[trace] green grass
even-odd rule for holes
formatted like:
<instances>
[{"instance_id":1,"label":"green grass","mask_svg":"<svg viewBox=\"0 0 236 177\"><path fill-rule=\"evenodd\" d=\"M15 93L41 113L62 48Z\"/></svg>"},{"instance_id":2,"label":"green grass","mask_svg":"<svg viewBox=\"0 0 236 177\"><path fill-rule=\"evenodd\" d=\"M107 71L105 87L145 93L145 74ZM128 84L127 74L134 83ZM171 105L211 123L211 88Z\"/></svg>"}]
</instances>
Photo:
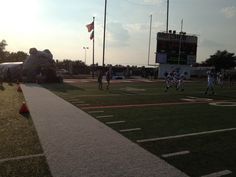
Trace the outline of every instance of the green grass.
<instances>
[{"instance_id":1,"label":"green grass","mask_svg":"<svg viewBox=\"0 0 236 177\"><path fill-rule=\"evenodd\" d=\"M24 100L23 94L21 92L17 92L17 88L16 84L10 85L4 83L4 87L0 91L0 145L0 159L5 159L12 158L20 156L24 156L43 153L38 137L31 118L29 115L22 115L18 112ZM29 177L40 176L44 176L46 177L51 176L45 158L35 158L31 159L19 160L15 161L13 160L5 162L0 163L0 176L6 177L11 176L13 177L18 176L25 176Z\"/></svg>"},{"instance_id":2,"label":"green grass","mask_svg":"<svg viewBox=\"0 0 236 177\"><path fill-rule=\"evenodd\" d=\"M121 124L108 125L119 133L121 129L141 128L141 131L127 132L121 134L136 143L137 140L185 134L236 127L236 118L235 120L236 111L236 107L221 107L209 105L208 103L198 103L196 104L183 104L177 105L122 108L115 108L87 109L84 111L104 110L104 113L97 113L91 114L94 118L99 115L114 115L114 117L108 118L100 118L99 121L103 122L125 120L126 122ZM98 90L96 83L80 83L72 85L67 84L57 85L45 85L45 87L51 90L61 97L75 105L84 108L78 102L82 101L90 106L111 105L121 105L138 104L182 102L181 98L188 98L188 96L203 98L209 98L218 101L223 100L236 101L236 86L230 88L227 86L223 88L216 86L215 91L217 95L203 95L206 88L206 83L197 81L195 82L189 82L185 84L185 91L182 92L171 89L167 92L164 92L164 86L163 82L144 83L140 82L126 83L120 83L112 84L110 90ZM138 143L141 146L156 155L162 158L161 154L176 152L185 150L189 150L190 154L164 159L181 170L191 176L199 176L227 169L233 172L231 176L235 176L236 170L235 161L236 163L236 151L235 153L236 144L235 139L236 135L236 131L233 131L173 139L158 141L154 142ZM133 92L130 88L134 88Z\"/></svg>"}]
</instances>

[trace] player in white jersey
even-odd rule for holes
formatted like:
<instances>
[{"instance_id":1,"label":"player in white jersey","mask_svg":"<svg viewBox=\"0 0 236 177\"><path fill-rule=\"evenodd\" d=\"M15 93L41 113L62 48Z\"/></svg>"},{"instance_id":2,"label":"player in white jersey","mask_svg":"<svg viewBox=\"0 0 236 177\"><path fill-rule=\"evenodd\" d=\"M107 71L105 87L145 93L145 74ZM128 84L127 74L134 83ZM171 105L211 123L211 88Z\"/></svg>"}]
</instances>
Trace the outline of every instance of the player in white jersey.
<instances>
[{"instance_id":1,"label":"player in white jersey","mask_svg":"<svg viewBox=\"0 0 236 177\"><path fill-rule=\"evenodd\" d=\"M177 90L184 91L184 81L186 73L182 73L179 77L178 79Z\"/></svg>"},{"instance_id":2,"label":"player in white jersey","mask_svg":"<svg viewBox=\"0 0 236 177\"><path fill-rule=\"evenodd\" d=\"M207 81L208 83L207 88L205 92L205 94L207 94L209 89L211 89L212 93L213 96L215 94L214 89L214 73L212 71L208 71L207 74Z\"/></svg>"},{"instance_id":3,"label":"player in white jersey","mask_svg":"<svg viewBox=\"0 0 236 177\"><path fill-rule=\"evenodd\" d=\"M165 85L166 87L165 92L167 92L167 91L171 86L172 79L171 74L166 72L165 75Z\"/></svg>"},{"instance_id":4,"label":"player in white jersey","mask_svg":"<svg viewBox=\"0 0 236 177\"><path fill-rule=\"evenodd\" d=\"M218 72L217 75L217 84L222 87L223 85L223 76L221 72Z\"/></svg>"}]
</instances>

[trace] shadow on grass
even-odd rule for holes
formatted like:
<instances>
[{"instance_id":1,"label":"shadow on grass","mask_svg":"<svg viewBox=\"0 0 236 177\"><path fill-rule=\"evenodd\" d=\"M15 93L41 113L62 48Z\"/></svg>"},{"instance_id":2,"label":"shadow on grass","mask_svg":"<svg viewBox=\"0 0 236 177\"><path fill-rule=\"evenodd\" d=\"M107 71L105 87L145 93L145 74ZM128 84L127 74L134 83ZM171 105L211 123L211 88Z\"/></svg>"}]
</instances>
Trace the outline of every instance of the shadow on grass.
<instances>
[{"instance_id":1,"label":"shadow on grass","mask_svg":"<svg viewBox=\"0 0 236 177\"><path fill-rule=\"evenodd\" d=\"M63 83L61 84L56 83L58 84L42 84L43 87L51 91L59 92L63 92L64 93L68 91L75 90L77 90L84 91L85 89L75 86Z\"/></svg>"},{"instance_id":2,"label":"shadow on grass","mask_svg":"<svg viewBox=\"0 0 236 177\"><path fill-rule=\"evenodd\" d=\"M0 86L0 90L4 91L5 89L5 87L4 86Z\"/></svg>"}]
</instances>

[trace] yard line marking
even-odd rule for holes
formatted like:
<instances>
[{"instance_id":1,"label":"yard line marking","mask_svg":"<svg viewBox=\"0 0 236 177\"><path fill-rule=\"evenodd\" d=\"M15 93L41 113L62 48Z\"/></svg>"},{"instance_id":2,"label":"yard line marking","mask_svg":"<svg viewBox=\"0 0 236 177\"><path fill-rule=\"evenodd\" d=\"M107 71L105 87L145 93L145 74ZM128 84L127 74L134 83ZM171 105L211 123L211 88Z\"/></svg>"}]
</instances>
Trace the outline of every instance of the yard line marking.
<instances>
[{"instance_id":1,"label":"yard line marking","mask_svg":"<svg viewBox=\"0 0 236 177\"><path fill-rule=\"evenodd\" d=\"M72 103L84 103L84 101L74 100L68 100Z\"/></svg>"},{"instance_id":2,"label":"yard line marking","mask_svg":"<svg viewBox=\"0 0 236 177\"><path fill-rule=\"evenodd\" d=\"M76 104L76 106L89 106L91 104Z\"/></svg>"},{"instance_id":3,"label":"yard line marking","mask_svg":"<svg viewBox=\"0 0 236 177\"><path fill-rule=\"evenodd\" d=\"M105 123L109 125L114 124L125 123L127 121L113 121L111 122L107 122Z\"/></svg>"},{"instance_id":4,"label":"yard line marking","mask_svg":"<svg viewBox=\"0 0 236 177\"><path fill-rule=\"evenodd\" d=\"M88 113L103 113L105 111L100 110L102 111L88 111Z\"/></svg>"},{"instance_id":5,"label":"yard line marking","mask_svg":"<svg viewBox=\"0 0 236 177\"><path fill-rule=\"evenodd\" d=\"M228 107L233 107L231 106L235 107L236 106L236 102L211 102L213 103L209 103L209 105L217 106Z\"/></svg>"},{"instance_id":6,"label":"yard line marking","mask_svg":"<svg viewBox=\"0 0 236 177\"><path fill-rule=\"evenodd\" d=\"M14 160L19 160L31 158L44 156L43 152L42 154L38 154L23 156L14 157L10 158L0 159L0 163L1 163Z\"/></svg>"},{"instance_id":7,"label":"yard line marking","mask_svg":"<svg viewBox=\"0 0 236 177\"><path fill-rule=\"evenodd\" d=\"M101 95L77 95L78 98L87 97L105 97L116 96L120 96L120 94L111 94L107 95L109 94L103 95L99 94Z\"/></svg>"},{"instance_id":8,"label":"yard line marking","mask_svg":"<svg viewBox=\"0 0 236 177\"><path fill-rule=\"evenodd\" d=\"M140 104L124 105L115 105L99 106L93 106L87 107L83 107L81 108L85 110L92 109L98 109L105 108L103 109L110 108L123 108L138 107L154 106L163 106L178 105L194 104L206 104L210 102L208 101L198 101L194 102L174 102L162 103L158 103L144 104Z\"/></svg>"},{"instance_id":9,"label":"yard line marking","mask_svg":"<svg viewBox=\"0 0 236 177\"><path fill-rule=\"evenodd\" d=\"M140 128L133 128L131 129L123 129L118 131L123 132L127 132L136 131L140 131L142 129Z\"/></svg>"},{"instance_id":10,"label":"yard line marking","mask_svg":"<svg viewBox=\"0 0 236 177\"><path fill-rule=\"evenodd\" d=\"M183 98L180 100L184 101L195 102L197 100L190 98Z\"/></svg>"},{"instance_id":11,"label":"yard line marking","mask_svg":"<svg viewBox=\"0 0 236 177\"><path fill-rule=\"evenodd\" d=\"M232 131L236 130L236 128L229 128L227 129L222 129L218 130L206 131L202 132L194 133L179 135L171 136L163 137L155 138L145 139L137 140L138 143L148 142L155 141L164 140L173 139L185 137L194 136L208 134L217 133L221 132Z\"/></svg>"},{"instance_id":12,"label":"yard line marking","mask_svg":"<svg viewBox=\"0 0 236 177\"><path fill-rule=\"evenodd\" d=\"M183 155L188 154L191 152L189 151L181 151L179 152L172 153L164 154L161 156L165 158L169 157Z\"/></svg>"},{"instance_id":13,"label":"yard line marking","mask_svg":"<svg viewBox=\"0 0 236 177\"><path fill-rule=\"evenodd\" d=\"M187 96L187 98L194 99L199 97Z\"/></svg>"},{"instance_id":14,"label":"yard line marking","mask_svg":"<svg viewBox=\"0 0 236 177\"><path fill-rule=\"evenodd\" d=\"M84 104L86 102L82 101L69 101L73 104Z\"/></svg>"},{"instance_id":15,"label":"yard line marking","mask_svg":"<svg viewBox=\"0 0 236 177\"><path fill-rule=\"evenodd\" d=\"M233 173L229 170L223 170L225 171L221 171L213 173L206 175L200 176L203 177L219 177Z\"/></svg>"},{"instance_id":16,"label":"yard line marking","mask_svg":"<svg viewBox=\"0 0 236 177\"><path fill-rule=\"evenodd\" d=\"M96 118L107 118L114 117L114 115L105 115L101 116L97 116Z\"/></svg>"}]
</instances>

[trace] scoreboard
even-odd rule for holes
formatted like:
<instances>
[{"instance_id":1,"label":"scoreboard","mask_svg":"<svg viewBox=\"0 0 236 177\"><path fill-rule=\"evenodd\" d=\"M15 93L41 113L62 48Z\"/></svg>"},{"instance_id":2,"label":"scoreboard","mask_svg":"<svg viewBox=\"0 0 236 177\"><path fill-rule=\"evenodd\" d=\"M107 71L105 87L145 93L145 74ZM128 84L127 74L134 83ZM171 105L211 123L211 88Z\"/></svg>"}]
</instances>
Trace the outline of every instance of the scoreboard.
<instances>
[{"instance_id":1,"label":"scoreboard","mask_svg":"<svg viewBox=\"0 0 236 177\"><path fill-rule=\"evenodd\" d=\"M157 34L157 38L156 59L156 63L163 64L172 64L191 65L195 63L196 63L197 43L197 36L191 35L186 35L186 33L181 32L178 34L170 32L169 33L163 32L158 32Z\"/></svg>"}]
</instances>

